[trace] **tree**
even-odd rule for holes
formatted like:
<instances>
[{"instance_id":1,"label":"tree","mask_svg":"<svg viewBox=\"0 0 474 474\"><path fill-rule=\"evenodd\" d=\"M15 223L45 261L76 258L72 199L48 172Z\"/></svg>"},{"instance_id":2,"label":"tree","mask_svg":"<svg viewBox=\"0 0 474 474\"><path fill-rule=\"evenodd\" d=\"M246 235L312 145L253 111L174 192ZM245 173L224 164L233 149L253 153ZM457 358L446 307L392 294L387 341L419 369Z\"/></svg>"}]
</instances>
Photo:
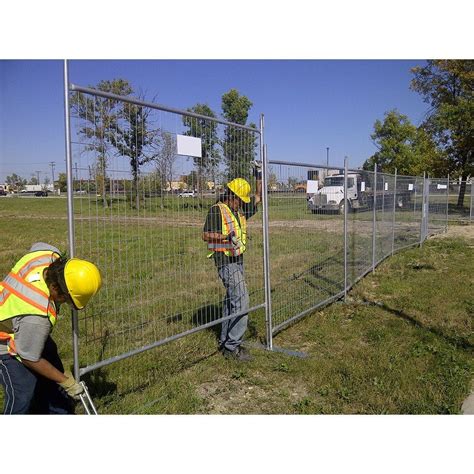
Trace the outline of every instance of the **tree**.
<instances>
[{"instance_id":1,"label":"tree","mask_svg":"<svg viewBox=\"0 0 474 474\"><path fill-rule=\"evenodd\" d=\"M411 70L414 76L411 83L411 88L422 95L424 101L432 106L423 126L439 148L444 152L443 159L445 163L440 165L441 169L446 169L455 177L461 177L461 183L457 206L463 207L467 178L474 174L474 161L472 151L474 147L474 103L473 99L474 83L474 60L428 60L426 66L418 66Z\"/></svg>"},{"instance_id":2,"label":"tree","mask_svg":"<svg viewBox=\"0 0 474 474\"><path fill-rule=\"evenodd\" d=\"M11 175L6 177L6 184L10 186L15 192L19 192L27 183L27 180L23 178L15 173Z\"/></svg>"},{"instance_id":3,"label":"tree","mask_svg":"<svg viewBox=\"0 0 474 474\"><path fill-rule=\"evenodd\" d=\"M28 183L28 184L33 185L37 185L38 183L39 185L38 180L37 176L33 175L31 175L31 177Z\"/></svg>"},{"instance_id":4,"label":"tree","mask_svg":"<svg viewBox=\"0 0 474 474\"><path fill-rule=\"evenodd\" d=\"M67 177L66 173L59 173L57 182L58 184L58 186L61 192L66 192L67 190Z\"/></svg>"},{"instance_id":5,"label":"tree","mask_svg":"<svg viewBox=\"0 0 474 474\"><path fill-rule=\"evenodd\" d=\"M219 141L217 134L217 123L210 120L184 116L183 123L188 129L184 135L201 138L201 151L202 157L193 157L194 163L197 169L198 177L198 191L201 192L203 187L202 185L206 180L206 178L211 176L215 182L215 176L218 165L221 158L218 147ZM198 103L193 107L187 110L200 115L216 118L216 113L207 105Z\"/></svg>"},{"instance_id":6,"label":"tree","mask_svg":"<svg viewBox=\"0 0 474 474\"><path fill-rule=\"evenodd\" d=\"M380 172L394 173L396 168L399 174L418 175L424 171L433 172L440 157L440 153L424 129L415 127L406 116L394 109L385 113L384 121L376 120L371 138L378 151L363 164L363 170L373 170L376 163Z\"/></svg>"},{"instance_id":7,"label":"tree","mask_svg":"<svg viewBox=\"0 0 474 474\"><path fill-rule=\"evenodd\" d=\"M161 145L158 152L155 155L153 159L156 166L156 176L160 183L161 209L164 209L163 196L163 190L169 188L171 190L173 175L173 168L176 157L176 143L175 136L170 133L161 131Z\"/></svg>"},{"instance_id":8,"label":"tree","mask_svg":"<svg viewBox=\"0 0 474 474\"><path fill-rule=\"evenodd\" d=\"M140 167L156 158L159 144L159 130L150 128L150 121L151 109L133 104L124 102L119 114L120 119L115 125L114 133L110 134L109 139L110 143L116 148L119 155L128 156L133 180L132 196L135 200L137 210L140 206L140 196L138 183L140 170ZM139 95L139 99L144 99L143 95Z\"/></svg>"},{"instance_id":9,"label":"tree","mask_svg":"<svg viewBox=\"0 0 474 474\"><path fill-rule=\"evenodd\" d=\"M232 179L236 177L241 177L249 179L251 175L251 163L255 158L256 138L256 134L250 131L231 126L226 126L224 133L223 151L227 161L228 179ZM249 111L253 104L246 96L241 96L236 89L232 89L222 96L222 108L223 116L227 121L242 125L246 125ZM256 128L256 124L250 123L249 127Z\"/></svg>"},{"instance_id":10,"label":"tree","mask_svg":"<svg viewBox=\"0 0 474 474\"><path fill-rule=\"evenodd\" d=\"M74 92L71 101L71 108L73 113L83 120L77 132L86 142L82 151L86 153L91 151L96 153L97 171L96 175L100 180L97 184L97 190L101 194L104 207L107 207L106 190L105 182L107 178L107 167L111 152L111 148L114 134L117 128L122 109L122 104L115 100L85 94L78 92ZM124 96L130 95L133 91L131 86L127 80L120 79L101 81L95 88L102 91Z\"/></svg>"}]
</instances>

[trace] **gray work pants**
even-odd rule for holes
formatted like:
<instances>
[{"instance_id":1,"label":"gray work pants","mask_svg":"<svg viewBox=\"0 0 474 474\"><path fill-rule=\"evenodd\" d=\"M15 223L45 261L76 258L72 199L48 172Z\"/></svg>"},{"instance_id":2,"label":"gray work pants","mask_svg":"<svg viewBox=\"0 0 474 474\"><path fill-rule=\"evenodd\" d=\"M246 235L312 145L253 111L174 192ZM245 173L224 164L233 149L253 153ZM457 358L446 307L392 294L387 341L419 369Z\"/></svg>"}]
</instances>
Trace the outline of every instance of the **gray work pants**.
<instances>
[{"instance_id":1,"label":"gray work pants","mask_svg":"<svg viewBox=\"0 0 474 474\"><path fill-rule=\"evenodd\" d=\"M218 273L223 283L226 290L225 299L223 305L223 318L249 309L249 296L245 280L244 273L243 262L239 263L227 263L218 265ZM241 345L248 321L248 313L243 315L223 321L221 328L221 333L219 343L221 349L225 348L231 351L235 350Z\"/></svg>"}]
</instances>

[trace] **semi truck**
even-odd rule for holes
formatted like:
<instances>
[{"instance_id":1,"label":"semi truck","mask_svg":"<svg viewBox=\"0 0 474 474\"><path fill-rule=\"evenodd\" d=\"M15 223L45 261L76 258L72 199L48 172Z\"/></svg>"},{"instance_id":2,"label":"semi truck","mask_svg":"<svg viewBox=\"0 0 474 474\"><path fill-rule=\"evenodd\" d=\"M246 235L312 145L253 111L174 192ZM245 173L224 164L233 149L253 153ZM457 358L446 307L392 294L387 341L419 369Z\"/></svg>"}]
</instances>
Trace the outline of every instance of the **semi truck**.
<instances>
[{"instance_id":1,"label":"semi truck","mask_svg":"<svg viewBox=\"0 0 474 474\"><path fill-rule=\"evenodd\" d=\"M316 213L326 211L338 212L343 215L346 203L344 199L344 175L341 171L339 174L328 176L324 179L324 185L312 194L308 196L308 208L311 212ZM374 195L373 183L369 181L369 176L358 173L348 173L347 180L347 200L348 212L359 210L367 210L373 208ZM406 207L410 200L413 189L402 190L398 189L396 193L389 186L389 182L384 182L382 177L378 177L381 183L377 183L376 198L376 208L393 207L393 199L395 198L397 207L401 208Z\"/></svg>"}]
</instances>

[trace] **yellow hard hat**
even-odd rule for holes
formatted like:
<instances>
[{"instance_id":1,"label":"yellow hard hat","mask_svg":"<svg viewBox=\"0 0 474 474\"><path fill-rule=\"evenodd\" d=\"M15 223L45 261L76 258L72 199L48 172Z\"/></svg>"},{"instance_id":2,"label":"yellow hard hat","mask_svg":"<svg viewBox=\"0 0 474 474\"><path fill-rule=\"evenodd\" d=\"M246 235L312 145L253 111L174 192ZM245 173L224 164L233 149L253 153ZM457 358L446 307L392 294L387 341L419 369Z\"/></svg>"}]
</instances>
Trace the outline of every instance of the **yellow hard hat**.
<instances>
[{"instance_id":1,"label":"yellow hard hat","mask_svg":"<svg viewBox=\"0 0 474 474\"><path fill-rule=\"evenodd\" d=\"M245 179L241 178L235 178L234 180L230 181L227 185L228 188L245 203L250 203L250 189L251 191L250 185Z\"/></svg>"},{"instance_id":2,"label":"yellow hard hat","mask_svg":"<svg viewBox=\"0 0 474 474\"><path fill-rule=\"evenodd\" d=\"M98 291L102 284L101 276L98 268L93 263L77 258L71 258L66 264L64 268L64 280L69 294L75 307L79 310L84 308L88 302Z\"/></svg>"}]
</instances>

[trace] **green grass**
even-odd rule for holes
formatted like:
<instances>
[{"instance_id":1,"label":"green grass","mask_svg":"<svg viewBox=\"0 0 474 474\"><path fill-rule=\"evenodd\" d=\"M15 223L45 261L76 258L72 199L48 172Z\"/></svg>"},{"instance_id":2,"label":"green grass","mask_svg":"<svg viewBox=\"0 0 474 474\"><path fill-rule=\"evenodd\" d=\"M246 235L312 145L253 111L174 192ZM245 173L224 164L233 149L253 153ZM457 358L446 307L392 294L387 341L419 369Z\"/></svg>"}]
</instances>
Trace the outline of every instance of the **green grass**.
<instances>
[{"instance_id":1,"label":"green grass","mask_svg":"<svg viewBox=\"0 0 474 474\"><path fill-rule=\"evenodd\" d=\"M277 336L274 345L307 352L307 360L253 349L254 361L243 366L217 355L215 329L211 328L89 374L88 383L101 413L457 413L472 376L472 312L474 304L469 286L473 264L472 241L436 240L427 242L422 249L406 250L383 263L374 274L361 281L351 293L351 303L344 305L338 303L306 318ZM138 212L116 203L106 210L91 203L90 216L88 199L77 201L76 235L80 252L97 261L104 272L106 284L89 312L81 313L81 366L192 328L218 314L223 290L199 235L207 209L173 202L161 209L159 202L150 202ZM276 324L341 288L342 219L338 216L316 216L306 211L304 199L282 199L270 205L273 306ZM0 269L4 275L33 241L42 240L67 248L66 203L65 199L0 199L0 216L7 229L0 236ZM371 222L366 212L351 215L349 244L354 256L353 264L363 270L371 260ZM253 303L261 302L262 244L258 214L250 225L251 238L247 263L247 279ZM69 316L66 310L54 333L66 365L72 364ZM263 310L252 313L248 334L252 341L261 341L265 334ZM389 236L384 221L378 212L378 233ZM417 235L407 222L400 222L410 239ZM401 231L399 246L406 242Z\"/></svg>"}]
</instances>

